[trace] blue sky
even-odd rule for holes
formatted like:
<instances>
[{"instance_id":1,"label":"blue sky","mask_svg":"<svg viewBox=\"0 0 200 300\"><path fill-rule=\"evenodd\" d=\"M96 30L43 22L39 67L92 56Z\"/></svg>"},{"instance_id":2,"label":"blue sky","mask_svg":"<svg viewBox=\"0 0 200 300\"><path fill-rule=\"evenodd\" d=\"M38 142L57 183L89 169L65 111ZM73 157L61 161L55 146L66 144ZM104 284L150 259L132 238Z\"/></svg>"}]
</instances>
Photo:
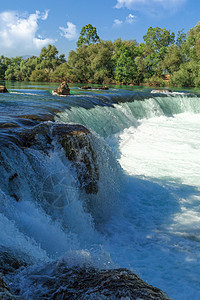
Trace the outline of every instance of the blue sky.
<instances>
[{"instance_id":1,"label":"blue sky","mask_svg":"<svg viewBox=\"0 0 200 300\"><path fill-rule=\"evenodd\" d=\"M120 37L123 39L135 39L139 42L143 41L143 37L150 26L169 29L176 33L183 28L186 32L200 21L200 1L196 0L95 0L47 0L24 1L12 0L1 2L0 11L0 53L10 57L20 55L39 55L41 48L48 45L49 43L54 44L58 48L59 52L68 55L69 51L76 48L76 42L82 27L87 24L91 24L97 28L98 35L104 40L114 40Z\"/></svg>"}]
</instances>

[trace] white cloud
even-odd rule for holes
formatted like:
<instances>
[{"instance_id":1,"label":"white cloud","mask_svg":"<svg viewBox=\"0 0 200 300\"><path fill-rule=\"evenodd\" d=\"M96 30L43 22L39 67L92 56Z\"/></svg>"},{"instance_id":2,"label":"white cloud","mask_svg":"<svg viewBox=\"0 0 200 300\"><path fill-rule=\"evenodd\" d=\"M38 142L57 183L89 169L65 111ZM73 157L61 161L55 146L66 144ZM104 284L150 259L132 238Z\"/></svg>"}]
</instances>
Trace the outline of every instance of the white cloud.
<instances>
[{"instance_id":1,"label":"white cloud","mask_svg":"<svg viewBox=\"0 0 200 300\"><path fill-rule=\"evenodd\" d=\"M69 40L74 40L78 37L78 33L77 30L76 25L75 25L71 22L67 22L67 26L66 28L62 27L60 27L58 28L62 31L61 32L60 34L64 37Z\"/></svg>"},{"instance_id":2,"label":"white cloud","mask_svg":"<svg viewBox=\"0 0 200 300\"><path fill-rule=\"evenodd\" d=\"M50 43L54 43L55 41L49 38L43 38L36 34L39 28L38 23L39 20L46 20L48 16L48 10L41 14L38 10L33 14L20 16L17 12L11 11L7 11L0 13L0 37L1 35L0 44L0 52L6 55L12 55L12 56L28 54L33 54L44 46Z\"/></svg>"},{"instance_id":3,"label":"white cloud","mask_svg":"<svg viewBox=\"0 0 200 300\"><path fill-rule=\"evenodd\" d=\"M186 2L186 0L145 0L117 0L116 8L121 8L125 7L129 9L139 9L137 10L144 9L149 9L149 8L153 10L156 8L172 9L172 10L176 9Z\"/></svg>"},{"instance_id":4,"label":"white cloud","mask_svg":"<svg viewBox=\"0 0 200 300\"><path fill-rule=\"evenodd\" d=\"M46 20L48 18L49 10L44 10L46 11L42 14L41 18L42 20Z\"/></svg>"},{"instance_id":5,"label":"white cloud","mask_svg":"<svg viewBox=\"0 0 200 300\"><path fill-rule=\"evenodd\" d=\"M129 14L126 18L126 22L130 24L132 24L134 22L135 18L136 17L132 14Z\"/></svg>"},{"instance_id":6,"label":"white cloud","mask_svg":"<svg viewBox=\"0 0 200 300\"><path fill-rule=\"evenodd\" d=\"M126 18L126 19L122 21L123 20L115 19L113 22L113 26L118 27L116 26L121 26L122 24L127 23L132 24L135 20L136 16L132 15L134 14L129 14Z\"/></svg>"},{"instance_id":7,"label":"white cloud","mask_svg":"<svg viewBox=\"0 0 200 300\"><path fill-rule=\"evenodd\" d=\"M123 24L123 21L119 20L120 19L115 19L113 23L115 23L112 25L117 26L119 26Z\"/></svg>"}]
</instances>

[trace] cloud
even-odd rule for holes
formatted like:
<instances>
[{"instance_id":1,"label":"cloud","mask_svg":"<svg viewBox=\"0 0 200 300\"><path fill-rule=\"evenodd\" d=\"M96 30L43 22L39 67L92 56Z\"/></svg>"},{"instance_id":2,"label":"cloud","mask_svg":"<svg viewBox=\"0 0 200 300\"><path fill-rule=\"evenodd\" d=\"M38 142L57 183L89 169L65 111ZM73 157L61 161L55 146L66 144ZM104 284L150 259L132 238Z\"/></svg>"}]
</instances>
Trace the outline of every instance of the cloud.
<instances>
[{"instance_id":1,"label":"cloud","mask_svg":"<svg viewBox=\"0 0 200 300\"><path fill-rule=\"evenodd\" d=\"M134 22L135 16L133 14L129 14L126 18L126 22L130 24L132 24Z\"/></svg>"},{"instance_id":2,"label":"cloud","mask_svg":"<svg viewBox=\"0 0 200 300\"><path fill-rule=\"evenodd\" d=\"M42 14L41 18L42 20L46 20L48 18L49 10L44 10L46 11Z\"/></svg>"},{"instance_id":3,"label":"cloud","mask_svg":"<svg viewBox=\"0 0 200 300\"><path fill-rule=\"evenodd\" d=\"M114 26L119 26L123 24L123 21L119 20L120 19L115 19L113 23Z\"/></svg>"},{"instance_id":4,"label":"cloud","mask_svg":"<svg viewBox=\"0 0 200 300\"><path fill-rule=\"evenodd\" d=\"M0 34L1 38L0 41L0 45L1 53L8 55L17 56L15 55L33 54L33 52L36 52L42 48L42 47L55 42L55 40L48 38L44 38L36 34L39 28L38 24L39 20L46 20L48 17L48 11L41 13L38 11L32 14L28 15L20 15L14 11L7 11L0 13Z\"/></svg>"},{"instance_id":5,"label":"cloud","mask_svg":"<svg viewBox=\"0 0 200 300\"><path fill-rule=\"evenodd\" d=\"M127 23L132 24L135 20L136 16L132 14L129 14L124 21L117 19L114 20L113 25L114 26L120 26L125 23Z\"/></svg>"},{"instance_id":6,"label":"cloud","mask_svg":"<svg viewBox=\"0 0 200 300\"><path fill-rule=\"evenodd\" d=\"M163 0L117 0L116 8L121 8L125 7L129 9L145 10L149 9L153 10L158 9L168 9L175 10L179 8L180 6L186 2L186 0L167 0L169 1Z\"/></svg>"},{"instance_id":7,"label":"cloud","mask_svg":"<svg viewBox=\"0 0 200 300\"><path fill-rule=\"evenodd\" d=\"M76 25L75 25L71 22L67 22L67 26L66 28L62 27L59 27L59 28L61 31L60 35L61 33L61 37L62 36L69 40L74 40L78 37L78 33L77 30Z\"/></svg>"}]
</instances>

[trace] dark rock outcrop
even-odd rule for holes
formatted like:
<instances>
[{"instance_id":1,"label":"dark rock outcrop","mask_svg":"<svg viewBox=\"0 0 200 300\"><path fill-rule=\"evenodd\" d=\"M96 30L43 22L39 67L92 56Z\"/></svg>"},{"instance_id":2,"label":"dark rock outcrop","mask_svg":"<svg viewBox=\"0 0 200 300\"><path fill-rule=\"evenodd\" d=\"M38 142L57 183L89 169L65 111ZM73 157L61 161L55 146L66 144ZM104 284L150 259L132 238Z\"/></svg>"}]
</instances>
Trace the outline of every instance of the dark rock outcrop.
<instances>
[{"instance_id":1,"label":"dark rock outcrop","mask_svg":"<svg viewBox=\"0 0 200 300\"><path fill-rule=\"evenodd\" d=\"M3 279L4 278L0 278L0 299L5 300L13 300L17 299L19 300L23 298L20 298L12 294L9 290Z\"/></svg>"},{"instance_id":2,"label":"dark rock outcrop","mask_svg":"<svg viewBox=\"0 0 200 300\"><path fill-rule=\"evenodd\" d=\"M81 87L80 88L80 89L87 90L92 90L90 89L95 90L106 90L110 89L106 86L100 87L98 87L85 86Z\"/></svg>"},{"instance_id":3,"label":"dark rock outcrop","mask_svg":"<svg viewBox=\"0 0 200 300\"><path fill-rule=\"evenodd\" d=\"M80 186L82 188L88 193L96 194L98 191L98 184L99 174L95 154L92 148L90 140L90 133L88 129L81 125L73 124L42 123L36 126L32 129L25 130L21 132L17 133L18 143L21 148L25 148L32 147L46 152L52 147L52 141L56 139L62 146L64 148L66 156L72 163L75 167L78 175Z\"/></svg>"},{"instance_id":4,"label":"dark rock outcrop","mask_svg":"<svg viewBox=\"0 0 200 300\"><path fill-rule=\"evenodd\" d=\"M37 276L32 276L34 282L28 281L36 287L39 287L36 292L35 299L52 299L56 300L65 299L137 299L149 300L151 299L164 300L169 300L168 296L159 289L150 285L149 285L132 272L126 269L111 269L113 270L98 269L91 267L75 267L69 268L63 263L55 265L51 264L48 268L37 269ZM29 274L29 280L31 280L31 274ZM47 271L51 269L51 274ZM19 292L23 294L23 290Z\"/></svg>"},{"instance_id":5,"label":"dark rock outcrop","mask_svg":"<svg viewBox=\"0 0 200 300\"><path fill-rule=\"evenodd\" d=\"M65 95L70 95L70 90L68 85L66 81L63 81L57 89L56 89L52 91L58 95L63 95L67 96Z\"/></svg>"},{"instance_id":6,"label":"dark rock outcrop","mask_svg":"<svg viewBox=\"0 0 200 300\"><path fill-rule=\"evenodd\" d=\"M27 255L20 253L12 251L9 249L2 246L0 246L0 274L6 275L6 274L15 272L18 269L24 266L27 266L27 262L31 260L30 259Z\"/></svg>"},{"instance_id":7,"label":"dark rock outcrop","mask_svg":"<svg viewBox=\"0 0 200 300\"><path fill-rule=\"evenodd\" d=\"M5 86L0 86L0 93L8 93L8 91Z\"/></svg>"},{"instance_id":8,"label":"dark rock outcrop","mask_svg":"<svg viewBox=\"0 0 200 300\"><path fill-rule=\"evenodd\" d=\"M5 282L5 275L13 273L20 268L23 267L27 266L27 262L25 260L30 261L30 258L23 254L22 253L20 254L16 252L15 253L12 251L2 246L0 246L0 299L7 300L13 300L17 299L20 300L25 299L20 297L13 293L11 291L9 287Z\"/></svg>"}]
</instances>

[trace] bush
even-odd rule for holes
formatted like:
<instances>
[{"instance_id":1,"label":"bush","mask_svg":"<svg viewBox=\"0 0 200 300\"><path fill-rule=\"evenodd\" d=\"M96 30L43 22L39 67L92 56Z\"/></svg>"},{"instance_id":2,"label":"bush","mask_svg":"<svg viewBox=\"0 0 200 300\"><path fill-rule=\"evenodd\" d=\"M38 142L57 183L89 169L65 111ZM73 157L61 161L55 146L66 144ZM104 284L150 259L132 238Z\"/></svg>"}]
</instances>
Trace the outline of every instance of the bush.
<instances>
[{"instance_id":1,"label":"bush","mask_svg":"<svg viewBox=\"0 0 200 300\"><path fill-rule=\"evenodd\" d=\"M30 79L31 81L46 82L49 80L48 75L48 73L44 70L34 70L31 74Z\"/></svg>"}]
</instances>

